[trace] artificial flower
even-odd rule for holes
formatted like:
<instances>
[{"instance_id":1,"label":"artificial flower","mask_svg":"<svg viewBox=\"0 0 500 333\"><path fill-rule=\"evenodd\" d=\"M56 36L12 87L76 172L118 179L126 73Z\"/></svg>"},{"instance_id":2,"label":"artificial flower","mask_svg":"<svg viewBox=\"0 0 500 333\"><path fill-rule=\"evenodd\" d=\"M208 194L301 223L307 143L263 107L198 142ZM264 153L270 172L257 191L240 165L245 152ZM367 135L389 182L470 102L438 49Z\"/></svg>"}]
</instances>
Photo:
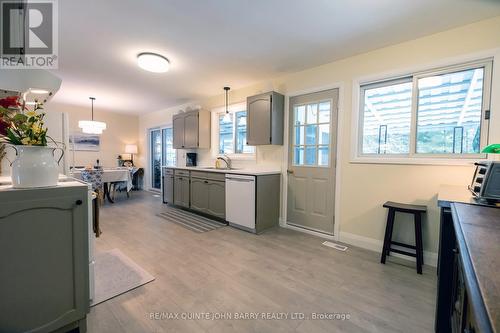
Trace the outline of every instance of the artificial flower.
<instances>
[{"instance_id":1,"label":"artificial flower","mask_svg":"<svg viewBox=\"0 0 500 333\"><path fill-rule=\"evenodd\" d=\"M7 109L8 108L21 106L21 105L18 100L19 100L19 96L11 96L1 99L0 100L0 106Z\"/></svg>"}]
</instances>

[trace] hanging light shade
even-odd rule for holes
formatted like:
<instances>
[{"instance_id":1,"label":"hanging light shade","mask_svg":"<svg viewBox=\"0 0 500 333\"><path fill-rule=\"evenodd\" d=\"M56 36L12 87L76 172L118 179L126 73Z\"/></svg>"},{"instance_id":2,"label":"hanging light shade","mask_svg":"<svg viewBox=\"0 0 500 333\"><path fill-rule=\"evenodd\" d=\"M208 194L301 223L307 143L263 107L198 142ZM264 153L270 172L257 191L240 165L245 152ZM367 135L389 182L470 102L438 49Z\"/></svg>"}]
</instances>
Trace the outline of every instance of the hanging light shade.
<instances>
[{"instance_id":1,"label":"hanging light shade","mask_svg":"<svg viewBox=\"0 0 500 333\"><path fill-rule=\"evenodd\" d=\"M228 93L230 89L230 87L225 87L223 88L225 91L225 114L223 118L223 121L226 122L231 122L231 115L229 114L228 105Z\"/></svg>"},{"instance_id":2,"label":"hanging light shade","mask_svg":"<svg viewBox=\"0 0 500 333\"><path fill-rule=\"evenodd\" d=\"M83 133L92 134L102 134L103 130L105 130L107 127L106 123L97 121L94 121L94 117L93 106L95 98L96 97L88 97L91 101L91 108L92 116L91 120L83 120L78 122L78 125L80 129L81 127Z\"/></svg>"}]
</instances>

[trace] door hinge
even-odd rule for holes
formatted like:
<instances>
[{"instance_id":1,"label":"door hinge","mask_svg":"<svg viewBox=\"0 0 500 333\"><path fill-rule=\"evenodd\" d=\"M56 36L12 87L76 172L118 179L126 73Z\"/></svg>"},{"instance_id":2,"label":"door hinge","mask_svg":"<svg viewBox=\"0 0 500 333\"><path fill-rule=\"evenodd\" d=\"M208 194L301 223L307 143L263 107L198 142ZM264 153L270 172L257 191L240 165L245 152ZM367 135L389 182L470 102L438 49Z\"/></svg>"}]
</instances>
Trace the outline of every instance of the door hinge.
<instances>
[{"instance_id":1,"label":"door hinge","mask_svg":"<svg viewBox=\"0 0 500 333\"><path fill-rule=\"evenodd\" d=\"M270 136L270 138L269 142L272 143L272 136Z\"/></svg>"},{"instance_id":2,"label":"door hinge","mask_svg":"<svg viewBox=\"0 0 500 333\"><path fill-rule=\"evenodd\" d=\"M489 120L490 118L490 110L486 110L485 113L485 120Z\"/></svg>"}]
</instances>

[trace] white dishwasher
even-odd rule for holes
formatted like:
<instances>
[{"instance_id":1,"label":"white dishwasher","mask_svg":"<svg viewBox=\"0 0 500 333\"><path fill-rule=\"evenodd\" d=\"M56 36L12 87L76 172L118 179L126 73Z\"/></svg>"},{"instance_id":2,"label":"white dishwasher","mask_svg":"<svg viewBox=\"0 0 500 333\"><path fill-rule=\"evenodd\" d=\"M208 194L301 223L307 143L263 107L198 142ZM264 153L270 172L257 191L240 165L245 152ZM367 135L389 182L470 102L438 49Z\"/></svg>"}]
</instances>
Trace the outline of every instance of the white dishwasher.
<instances>
[{"instance_id":1,"label":"white dishwasher","mask_svg":"<svg viewBox=\"0 0 500 333\"><path fill-rule=\"evenodd\" d=\"M225 180L226 219L230 225L250 231L255 231L255 176L227 174Z\"/></svg>"}]
</instances>

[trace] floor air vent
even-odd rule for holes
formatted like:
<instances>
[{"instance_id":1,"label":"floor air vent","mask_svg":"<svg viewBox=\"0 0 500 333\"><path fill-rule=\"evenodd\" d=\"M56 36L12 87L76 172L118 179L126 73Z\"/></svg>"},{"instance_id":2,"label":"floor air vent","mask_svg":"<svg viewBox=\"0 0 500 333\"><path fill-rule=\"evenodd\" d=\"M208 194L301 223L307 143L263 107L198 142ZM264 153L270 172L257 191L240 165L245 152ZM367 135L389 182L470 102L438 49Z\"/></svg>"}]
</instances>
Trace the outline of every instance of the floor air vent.
<instances>
[{"instance_id":1,"label":"floor air vent","mask_svg":"<svg viewBox=\"0 0 500 333\"><path fill-rule=\"evenodd\" d=\"M337 244L329 241L326 241L322 243L322 244L328 247L334 248L334 249L345 252L348 248L347 246Z\"/></svg>"}]
</instances>

